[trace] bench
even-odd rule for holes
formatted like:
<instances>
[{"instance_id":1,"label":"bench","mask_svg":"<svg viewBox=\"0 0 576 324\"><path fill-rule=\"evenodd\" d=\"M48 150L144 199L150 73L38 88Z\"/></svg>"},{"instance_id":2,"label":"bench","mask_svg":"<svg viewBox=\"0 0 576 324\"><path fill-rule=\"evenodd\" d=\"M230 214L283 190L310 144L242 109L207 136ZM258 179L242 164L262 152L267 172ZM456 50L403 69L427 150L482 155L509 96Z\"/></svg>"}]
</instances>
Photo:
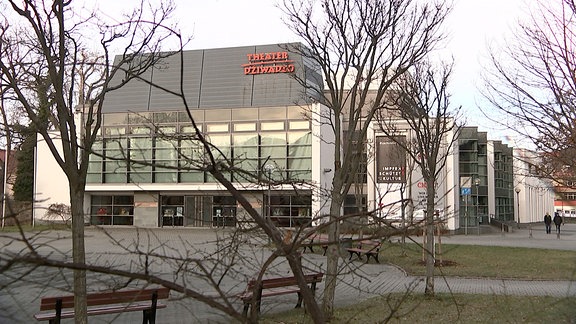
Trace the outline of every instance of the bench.
<instances>
[{"instance_id":1,"label":"bench","mask_svg":"<svg viewBox=\"0 0 576 324\"><path fill-rule=\"evenodd\" d=\"M327 243L329 242L328 235L324 234L313 234L309 239L304 241L302 245L304 248L304 252L306 252L306 248L310 250L310 252L314 253L313 247L316 246L321 246L323 250L323 255L326 255L327 247L328 249L328 245Z\"/></svg>"},{"instance_id":2,"label":"bench","mask_svg":"<svg viewBox=\"0 0 576 324\"><path fill-rule=\"evenodd\" d=\"M281 277L262 279L261 285L257 285L257 279L251 279L248 283L245 291L239 296L244 304L243 314L245 318L254 299L258 312L260 312L261 298L288 294L297 293L298 299L295 309L301 307L302 301L302 296L296 278L292 276L290 277ZM304 274L306 282L314 293L316 290L316 285L322 281L324 273Z\"/></svg>"},{"instance_id":3,"label":"bench","mask_svg":"<svg viewBox=\"0 0 576 324\"><path fill-rule=\"evenodd\" d=\"M95 315L112 314L136 311L143 311L143 323L155 323L156 309L165 308L167 305L158 303L158 299L168 299L169 295L170 289L166 288L152 288L150 289L141 289L117 291L93 293L87 294L87 316ZM59 324L61 319L70 318L74 318L74 295L67 295L65 296L45 297L41 299L40 308L41 312L34 315L37 321L44 321L48 320L50 324Z\"/></svg>"},{"instance_id":4,"label":"bench","mask_svg":"<svg viewBox=\"0 0 576 324\"><path fill-rule=\"evenodd\" d=\"M350 254L349 262L355 254L361 261L362 259L362 255L365 255L367 258L366 263L368 263L371 257L374 258L377 263L379 263L378 255L381 246L381 242L372 240L363 240L358 243L356 247L347 248L347 250Z\"/></svg>"}]
</instances>

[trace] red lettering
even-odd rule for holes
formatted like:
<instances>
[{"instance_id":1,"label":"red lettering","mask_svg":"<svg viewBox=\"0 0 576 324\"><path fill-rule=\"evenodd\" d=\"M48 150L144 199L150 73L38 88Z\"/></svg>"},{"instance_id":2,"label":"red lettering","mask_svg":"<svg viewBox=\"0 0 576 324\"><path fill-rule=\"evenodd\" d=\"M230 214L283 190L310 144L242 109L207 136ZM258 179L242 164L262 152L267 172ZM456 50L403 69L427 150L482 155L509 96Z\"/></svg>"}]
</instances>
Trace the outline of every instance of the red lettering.
<instances>
[{"instance_id":1,"label":"red lettering","mask_svg":"<svg viewBox=\"0 0 576 324\"><path fill-rule=\"evenodd\" d=\"M295 71L295 67L288 58L288 52L271 52L269 53L252 53L246 54L247 56L248 64L243 64L244 70L244 74L248 75L274 73L290 73Z\"/></svg>"}]
</instances>

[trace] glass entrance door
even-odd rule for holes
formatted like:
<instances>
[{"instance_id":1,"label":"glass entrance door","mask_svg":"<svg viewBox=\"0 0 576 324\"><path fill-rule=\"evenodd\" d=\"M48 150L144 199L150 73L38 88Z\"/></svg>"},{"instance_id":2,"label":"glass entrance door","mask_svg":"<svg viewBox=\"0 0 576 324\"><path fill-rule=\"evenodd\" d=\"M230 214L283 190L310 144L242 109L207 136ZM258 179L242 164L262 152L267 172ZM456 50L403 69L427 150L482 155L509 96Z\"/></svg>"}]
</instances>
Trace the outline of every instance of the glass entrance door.
<instances>
[{"instance_id":1,"label":"glass entrance door","mask_svg":"<svg viewBox=\"0 0 576 324\"><path fill-rule=\"evenodd\" d=\"M185 196L185 226L192 227L207 227L212 225L212 219L211 215L212 205L212 196Z\"/></svg>"}]
</instances>

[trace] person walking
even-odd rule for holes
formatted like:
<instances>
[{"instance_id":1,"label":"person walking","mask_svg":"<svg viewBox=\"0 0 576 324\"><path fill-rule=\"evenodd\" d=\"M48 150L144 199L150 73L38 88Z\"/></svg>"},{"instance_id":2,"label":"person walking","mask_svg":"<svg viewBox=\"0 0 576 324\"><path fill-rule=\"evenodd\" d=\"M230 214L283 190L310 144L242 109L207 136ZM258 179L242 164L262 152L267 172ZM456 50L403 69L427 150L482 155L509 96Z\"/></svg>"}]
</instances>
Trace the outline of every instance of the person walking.
<instances>
[{"instance_id":1,"label":"person walking","mask_svg":"<svg viewBox=\"0 0 576 324\"><path fill-rule=\"evenodd\" d=\"M551 228L552 218L548 212L547 212L545 216L544 215L544 220L546 232L548 234L552 233L551 232Z\"/></svg>"},{"instance_id":2,"label":"person walking","mask_svg":"<svg viewBox=\"0 0 576 324\"><path fill-rule=\"evenodd\" d=\"M556 230L557 234L560 234L560 227L563 221L561 216L560 216L558 212L556 212L554 217L553 220L553 221L556 226Z\"/></svg>"}]
</instances>

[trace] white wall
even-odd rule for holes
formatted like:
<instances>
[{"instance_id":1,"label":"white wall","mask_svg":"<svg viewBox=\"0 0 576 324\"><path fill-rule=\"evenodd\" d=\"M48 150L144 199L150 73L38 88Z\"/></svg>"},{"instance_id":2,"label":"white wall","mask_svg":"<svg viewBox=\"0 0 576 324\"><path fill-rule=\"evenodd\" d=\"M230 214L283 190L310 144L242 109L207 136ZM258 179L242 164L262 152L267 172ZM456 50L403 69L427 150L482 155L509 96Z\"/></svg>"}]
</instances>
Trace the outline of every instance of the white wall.
<instances>
[{"instance_id":1,"label":"white wall","mask_svg":"<svg viewBox=\"0 0 576 324\"><path fill-rule=\"evenodd\" d=\"M313 196L312 207L313 217L322 217L329 214L330 202L330 195L332 188L332 182L334 174L334 164L333 164L335 149L334 140L335 142L335 135L333 130L330 125L330 121L332 118L330 109L322 104L316 103L311 106L312 116L312 170ZM317 226L320 222L314 222Z\"/></svg>"},{"instance_id":2,"label":"white wall","mask_svg":"<svg viewBox=\"0 0 576 324\"><path fill-rule=\"evenodd\" d=\"M527 223L542 222L546 211L553 215L554 209L554 201L555 197L553 185L551 181L546 179L536 177L530 174L529 164L537 165L540 162L538 156L531 150L514 148L514 177L515 191L520 190L514 195L515 208L515 221L519 217L520 223Z\"/></svg>"},{"instance_id":3,"label":"white wall","mask_svg":"<svg viewBox=\"0 0 576 324\"><path fill-rule=\"evenodd\" d=\"M450 230L455 230L459 227L458 214L454 212L459 210L458 163L458 150L457 145L452 145L456 147L445 148L446 152L440 155L448 154L445 167L441 170L437 183L437 196L436 203L437 209L441 210L441 215L445 221L446 227ZM401 196L399 190L401 184L377 184L375 174L376 172L375 153L374 143L377 136L386 136L378 132L377 128L373 122L373 126L369 131L368 136L368 208L372 210L380 207L380 203L385 206L382 212L388 218L395 218L400 219L401 215L401 208L400 204ZM410 193L415 206L415 216L423 215L421 211L425 209L426 185L422 178L422 172L416 165L411 172L411 181L409 175L406 180L411 182L406 185L411 186L410 190L406 190L404 198L409 198ZM411 136L411 132L405 122L399 120L397 124L399 135L406 135L408 140ZM454 132L446 135L445 142L446 144L450 143L455 135ZM407 161L410 157L407 154Z\"/></svg>"},{"instance_id":4,"label":"white wall","mask_svg":"<svg viewBox=\"0 0 576 324\"><path fill-rule=\"evenodd\" d=\"M35 156L34 202L33 213L34 222L38 221L40 222L49 220L46 215L47 208L52 204L61 204L70 205L70 194L68 180L63 171L56 161L43 138L39 137L37 144ZM58 149L61 156L61 140L56 137L60 134L54 132L50 134L54 143Z\"/></svg>"}]
</instances>

